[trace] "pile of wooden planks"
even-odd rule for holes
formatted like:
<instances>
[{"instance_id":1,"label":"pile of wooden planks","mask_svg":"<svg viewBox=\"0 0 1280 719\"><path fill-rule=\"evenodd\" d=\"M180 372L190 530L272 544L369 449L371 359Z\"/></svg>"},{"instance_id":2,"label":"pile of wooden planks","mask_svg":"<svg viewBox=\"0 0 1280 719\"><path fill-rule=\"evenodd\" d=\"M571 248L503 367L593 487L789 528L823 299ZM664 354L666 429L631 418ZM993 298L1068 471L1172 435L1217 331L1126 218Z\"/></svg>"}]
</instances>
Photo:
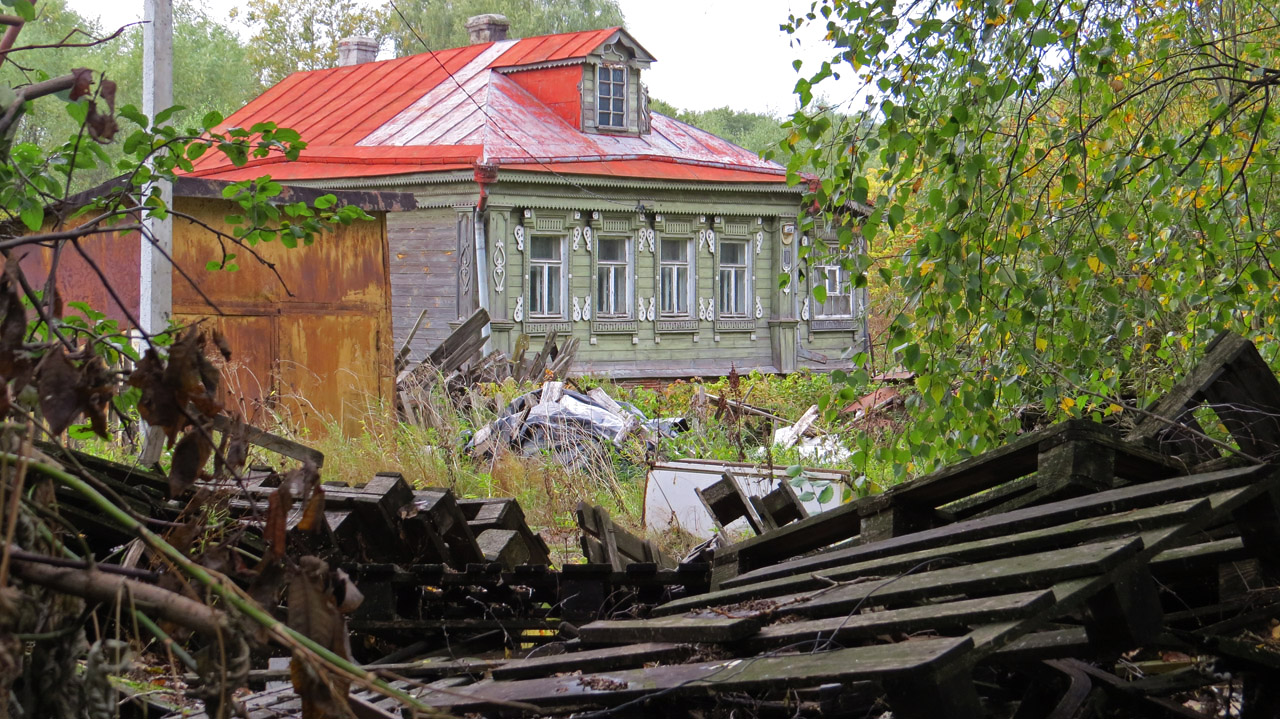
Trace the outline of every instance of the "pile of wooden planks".
<instances>
[{"instance_id":1,"label":"pile of wooden planks","mask_svg":"<svg viewBox=\"0 0 1280 719\"><path fill-rule=\"evenodd\" d=\"M1112 427L1075 421L1054 426L883 493L810 514L787 496L776 497L767 523L755 498L736 491L734 471L701 490L707 508L719 523L754 516L756 534L715 549L714 568L686 562L669 569L640 539L618 529L598 507L579 505L585 552L600 562L545 570L489 570L493 597L519 595L539 611L490 620L506 632L559 621L557 632L530 632L504 654L483 647L447 660L411 663L396 674L426 683L399 683L425 703L455 715L721 716L953 718L1274 717L1280 707L1280 501L1280 383L1244 340L1228 335L1211 345L1204 364L1149 410L1127 435ZM457 581L477 596L484 570L477 564L461 571L418 572L410 582L438 588ZM249 697L250 717L289 715L297 710L288 689ZM366 693L355 696L364 713L398 711L391 701ZM1200 430L1225 426L1221 437Z\"/></svg>"},{"instance_id":2,"label":"pile of wooden planks","mask_svg":"<svg viewBox=\"0 0 1280 719\"><path fill-rule=\"evenodd\" d=\"M431 389L442 384L450 398L465 397L475 385L513 379L519 384L540 383L548 379L566 379L572 367L579 341L571 337L559 343L556 331L549 332L540 351L530 354L530 337L523 335L518 336L512 357L498 350L484 353L488 342L490 319L483 307L458 326L425 360L414 366L408 366L409 347L414 333L410 334L397 354L396 367L397 401L399 416L405 421L430 426L429 394Z\"/></svg>"}]
</instances>

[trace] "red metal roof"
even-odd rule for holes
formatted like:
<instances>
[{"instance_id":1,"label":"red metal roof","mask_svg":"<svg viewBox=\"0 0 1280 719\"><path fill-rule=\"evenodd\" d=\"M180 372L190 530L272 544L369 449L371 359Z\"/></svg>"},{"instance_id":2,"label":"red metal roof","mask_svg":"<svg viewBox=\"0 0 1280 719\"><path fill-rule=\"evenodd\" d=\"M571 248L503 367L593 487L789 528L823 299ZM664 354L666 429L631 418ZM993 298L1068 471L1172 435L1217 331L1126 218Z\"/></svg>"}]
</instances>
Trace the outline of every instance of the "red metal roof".
<instances>
[{"instance_id":1,"label":"red metal roof","mask_svg":"<svg viewBox=\"0 0 1280 719\"><path fill-rule=\"evenodd\" d=\"M589 54L622 28L614 27L600 30L566 33L529 38L517 42L489 66L492 68L506 68L516 66L583 58Z\"/></svg>"},{"instance_id":2,"label":"red metal roof","mask_svg":"<svg viewBox=\"0 0 1280 719\"><path fill-rule=\"evenodd\" d=\"M265 120L297 130L309 144L299 160L290 162L276 155L237 169L218 153L208 153L195 163L194 175L219 179L247 179L267 172L279 180L372 177L470 167L477 163L513 169L618 177L731 182L781 182L786 170L714 135L662 115L652 114L651 132L640 136L584 133L558 113L507 75L524 66L581 60L626 30L610 28L483 44L346 67L292 74L227 119L219 128L248 127ZM573 73L548 74L549 82L573 83L574 88L551 88L558 99L577 87Z\"/></svg>"}]
</instances>

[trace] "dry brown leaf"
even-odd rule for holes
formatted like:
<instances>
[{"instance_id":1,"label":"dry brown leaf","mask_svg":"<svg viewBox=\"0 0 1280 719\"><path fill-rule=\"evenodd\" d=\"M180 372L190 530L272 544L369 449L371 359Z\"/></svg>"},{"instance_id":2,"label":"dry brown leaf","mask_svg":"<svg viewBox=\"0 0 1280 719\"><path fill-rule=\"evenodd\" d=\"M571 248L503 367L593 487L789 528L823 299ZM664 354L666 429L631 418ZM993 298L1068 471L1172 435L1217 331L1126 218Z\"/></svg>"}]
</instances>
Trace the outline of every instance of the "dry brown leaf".
<instances>
[{"instance_id":1,"label":"dry brown leaf","mask_svg":"<svg viewBox=\"0 0 1280 719\"><path fill-rule=\"evenodd\" d=\"M164 363L153 349L148 349L129 377L128 384L141 390L141 396L138 403L139 414L149 425L162 428L171 445L188 422L173 392L165 380L166 370Z\"/></svg>"},{"instance_id":2,"label":"dry brown leaf","mask_svg":"<svg viewBox=\"0 0 1280 719\"><path fill-rule=\"evenodd\" d=\"M89 110L85 124L89 136L96 141L103 144L111 142L120 129L112 111L104 113L99 112L96 103L90 103Z\"/></svg>"},{"instance_id":3,"label":"dry brown leaf","mask_svg":"<svg viewBox=\"0 0 1280 719\"><path fill-rule=\"evenodd\" d=\"M103 439L110 439L107 422L107 412L109 403L115 389L115 382L113 376L102 356L95 355L82 365L77 390L80 408L89 420L92 430Z\"/></svg>"},{"instance_id":4,"label":"dry brown leaf","mask_svg":"<svg viewBox=\"0 0 1280 719\"><path fill-rule=\"evenodd\" d=\"M204 431L196 429L186 433L174 449L168 478L170 496L176 498L182 494L200 477L204 467L210 457L213 448Z\"/></svg>"},{"instance_id":5,"label":"dry brown leaf","mask_svg":"<svg viewBox=\"0 0 1280 719\"><path fill-rule=\"evenodd\" d=\"M74 68L71 72L73 79L73 85L70 91L70 99L74 101L89 94L92 86L92 71L88 68Z\"/></svg>"},{"instance_id":6,"label":"dry brown leaf","mask_svg":"<svg viewBox=\"0 0 1280 719\"><path fill-rule=\"evenodd\" d=\"M350 658L350 650L345 621L338 609L338 602L333 593L332 578L328 565L319 558L308 556L302 558L297 569L291 573L288 588L288 626L344 658ZM351 682L338 676L319 672L295 651L291 665L291 678L295 691L302 702L302 719L311 719L352 716L346 698Z\"/></svg>"},{"instance_id":7,"label":"dry brown leaf","mask_svg":"<svg viewBox=\"0 0 1280 719\"><path fill-rule=\"evenodd\" d=\"M218 350L224 361L230 361L232 356L232 352L229 344L226 338L220 331L215 329L211 334L211 338L214 345Z\"/></svg>"},{"instance_id":8,"label":"dry brown leaf","mask_svg":"<svg viewBox=\"0 0 1280 719\"><path fill-rule=\"evenodd\" d=\"M324 515L325 497L323 489L317 486L311 492L307 500L302 517L297 527L300 531L309 532L318 532L324 525L325 519Z\"/></svg>"},{"instance_id":9,"label":"dry brown leaf","mask_svg":"<svg viewBox=\"0 0 1280 719\"><path fill-rule=\"evenodd\" d=\"M27 311L22 302L21 285L17 275L20 271L17 262L8 262L5 266L3 275L0 275L0 312L4 313L0 321L0 375L9 378L13 378L20 373L20 365L30 364L23 349L23 345L27 327Z\"/></svg>"},{"instance_id":10,"label":"dry brown leaf","mask_svg":"<svg viewBox=\"0 0 1280 719\"><path fill-rule=\"evenodd\" d=\"M237 417L231 430L223 437L229 437L224 456L224 465L233 473L241 472L247 461L249 444L247 438L247 426Z\"/></svg>"},{"instance_id":11,"label":"dry brown leaf","mask_svg":"<svg viewBox=\"0 0 1280 719\"><path fill-rule=\"evenodd\" d=\"M79 375L61 347L56 347L46 353L39 366L37 386L41 412L49 426L50 433L57 436L67 429L81 412L77 389Z\"/></svg>"},{"instance_id":12,"label":"dry brown leaf","mask_svg":"<svg viewBox=\"0 0 1280 719\"><path fill-rule=\"evenodd\" d=\"M290 486L282 483L280 487L268 497L268 505L263 533L268 549L264 561L278 560L284 556L287 542L287 520L289 511L292 505L292 492Z\"/></svg>"}]
</instances>

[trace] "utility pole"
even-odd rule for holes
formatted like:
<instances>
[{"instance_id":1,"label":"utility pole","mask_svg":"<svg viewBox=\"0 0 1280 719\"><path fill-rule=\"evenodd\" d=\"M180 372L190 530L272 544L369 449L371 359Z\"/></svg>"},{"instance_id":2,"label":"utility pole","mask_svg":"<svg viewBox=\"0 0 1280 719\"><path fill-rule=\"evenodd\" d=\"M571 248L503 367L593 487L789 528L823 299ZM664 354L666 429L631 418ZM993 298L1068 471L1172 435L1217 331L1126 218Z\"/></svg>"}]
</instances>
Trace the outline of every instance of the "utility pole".
<instances>
[{"instance_id":1,"label":"utility pole","mask_svg":"<svg viewBox=\"0 0 1280 719\"><path fill-rule=\"evenodd\" d=\"M164 219L147 218L143 221L144 233L141 238L140 259L139 329L150 335L165 330L172 312L172 266L169 260L173 251L173 226L171 216ZM148 118L173 105L173 81L172 0L144 0L143 112ZM172 183L167 180L156 180L153 186L159 188L166 206L171 206L173 201Z\"/></svg>"},{"instance_id":2,"label":"utility pole","mask_svg":"<svg viewBox=\"0 0 1280 719\"><path fill-rule=\"evenodd\" d=\"M148 337L165 330L172 314L172 290L173 222L170 214L163 219L152 217L144 218L140 242L138 329ZM144 18L143 79L143 112L150 121L158 112L173 106L173 63L172 0L143 0L145 4ZM159 461L164 444L164 433L160 427L146 427L145 439L139 461L142 466L151 467ZM172 207L174 189L169 179L154 180L146 189L158 188L166 207ZM144 341L140 350L144 350L149 342Z\"/></svg>"}]
</instances>

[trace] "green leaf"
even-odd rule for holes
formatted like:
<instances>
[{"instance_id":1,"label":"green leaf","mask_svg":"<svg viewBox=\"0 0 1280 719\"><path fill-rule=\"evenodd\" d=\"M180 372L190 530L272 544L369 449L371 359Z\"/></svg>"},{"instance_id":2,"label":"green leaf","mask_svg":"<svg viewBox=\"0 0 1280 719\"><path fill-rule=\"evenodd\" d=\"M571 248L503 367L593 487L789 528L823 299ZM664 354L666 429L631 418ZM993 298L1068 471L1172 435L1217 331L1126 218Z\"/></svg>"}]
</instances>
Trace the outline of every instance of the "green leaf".
<instances>
[{"instance_id":1,"label":"green leaf","mask_svg":"<svg viewBox=\"0 0 1280 719\"><path fill-rule=\"evenodd\" d=\"M44 207L38 203L33 203L22 209L20 213L20 218L27 229L33 232L37 232L43 227L44 221Z\"/></svg>"},{"instance_id":2,"label":"green leaf","mask_svg":"<svg viewBox=\"0 0 1280 719\"><path fill-rule=\"evenodd\" d=\"M312 204L318 209L328 209L334 206L337 202L337 198L332 194L326 194L316 198Z\"/></svg>"},{"instance_id":3,"label":"green leaf","mask_svg":"<svg viewBox=\"0 0 1280 719\"><path fill-rule=\"evenodd\" d=\"M26 22L33 22L35 19L35 11L34 4L28 0L12 0L11 4L15 9L16 13Z\"/></svg>"},{"instance_id":4,"label":"green leaf","mask_svg":"<svg viewBox=\"0 0 1280 719\"><path fill-rule=\"evenodd\" d=\"M1039 28L1032 33L1029 44L1033 47L1044 47L1058 41L1059 37L1058 33L1048 29L1043 28Z\"/></svg>"},{"instance_id":5,"label":"green leaf","mask_svg":"<svg viewBox=\"0 0 1280 719\"><path fill-rule=\"evenodd\" d=\"M175 105L173 106L159 111L156 115L153 122L154 126L159 126L164 124L175 114L184 110L185 108L180 105Z\"/></svg>"},{"instance_id":6,"label":"green leaf","mask_svg":"<svg viewBox=\"0 0 1280 719\"><path fill-rule=\"evenodd\" d=\"M817 496L817 500L819 504L825 504L833 500L834 494L834 488L829 484L819 492Z\"/></svg>"}]
</instances>

